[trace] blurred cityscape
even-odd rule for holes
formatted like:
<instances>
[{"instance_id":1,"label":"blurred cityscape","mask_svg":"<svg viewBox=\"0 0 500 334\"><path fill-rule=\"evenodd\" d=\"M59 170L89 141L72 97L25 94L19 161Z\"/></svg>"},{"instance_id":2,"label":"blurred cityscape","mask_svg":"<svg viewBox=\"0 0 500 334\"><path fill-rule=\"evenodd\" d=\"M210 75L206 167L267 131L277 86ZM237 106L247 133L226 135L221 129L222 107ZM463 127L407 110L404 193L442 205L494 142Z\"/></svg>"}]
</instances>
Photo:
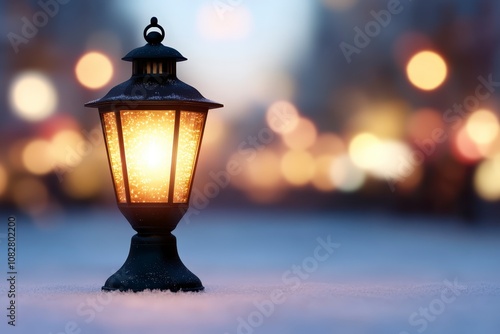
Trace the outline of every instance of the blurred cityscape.
<instances>
[{"instance_id":1,"label":"blurred cityscape","mask_svg":"<svg viewBox=\"0 0 500 334\"><path fill-rule=\"evenodd\" d=\"M179 50L189 60L178 65L178 78L199 89L205 97L223 103L225 107L209 113L191 199L192 209L257 207L295 210L391 212L461 217L467 223L494 218L500 211L500 100L500 2L492 0L438 0L434 1L382 0L253 1L201 0L180 3L173 1L119 1L27 0L0 2L2 34L0 60L1 113L0 118L0 209L20 211L36 220L75 208L114 207L115 199L97 110L82 107L86 102L103 96L109 89L131 76L131 64L120 59L129 51L145 44L141 33L153 15L166 30L164 44Z\"/></svg>"}]
</instances>

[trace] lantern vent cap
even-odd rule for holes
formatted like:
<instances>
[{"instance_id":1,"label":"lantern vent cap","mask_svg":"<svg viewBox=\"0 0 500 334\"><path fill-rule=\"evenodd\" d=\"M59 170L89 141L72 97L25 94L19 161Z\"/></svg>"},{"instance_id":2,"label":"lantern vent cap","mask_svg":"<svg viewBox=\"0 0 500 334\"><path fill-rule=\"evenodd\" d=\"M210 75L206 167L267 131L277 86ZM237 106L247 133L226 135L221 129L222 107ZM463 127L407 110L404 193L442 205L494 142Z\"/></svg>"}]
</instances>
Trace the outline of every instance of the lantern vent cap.
<instances>
[{"instance_id":1,"label":"lantern vent cap","mask_svg":"<svg viewBox=\"0 0 500 334\"><path fill-rule=\"evenodd\" d=\"M144 38L148 43L143 46L130 51L122 60L129 61L149 59L162 59L171 60L178 62L188 60L184 57L178 51L170 47L165 46L161 43L165 36L165 32L162 26L158 24L158 21L156 17L152 17L149 25L144 30L143 34ZM154 31L149 32L147 31L152 28L156 28L160 30L160 32Z\"/></svg>"}]
</instances>

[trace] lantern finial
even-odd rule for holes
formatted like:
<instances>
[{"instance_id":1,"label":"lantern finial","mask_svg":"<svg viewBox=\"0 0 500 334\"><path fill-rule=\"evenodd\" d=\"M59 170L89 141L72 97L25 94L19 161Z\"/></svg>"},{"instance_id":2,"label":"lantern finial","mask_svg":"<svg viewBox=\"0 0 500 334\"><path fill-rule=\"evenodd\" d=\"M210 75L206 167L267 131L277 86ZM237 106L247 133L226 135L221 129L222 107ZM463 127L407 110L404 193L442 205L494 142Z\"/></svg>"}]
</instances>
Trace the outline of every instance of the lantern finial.
<instances>
[{"instance_id":1,"label":"lantern finial","mask_svg":"<svg viewBox=\"0 0 500 334\"><path fill-rule=\"evenodd\" d=\"M163 40L165 36L165 32L162 26L158 24L158 20L156 17L152 17L150 21L150 23L144 30L143 34L145 39L149 44L154 45L160 44ZM154 31L147 33L147 31L152 28L156 28L160 29L161 33Z\"/></svg>"}]
</instances>

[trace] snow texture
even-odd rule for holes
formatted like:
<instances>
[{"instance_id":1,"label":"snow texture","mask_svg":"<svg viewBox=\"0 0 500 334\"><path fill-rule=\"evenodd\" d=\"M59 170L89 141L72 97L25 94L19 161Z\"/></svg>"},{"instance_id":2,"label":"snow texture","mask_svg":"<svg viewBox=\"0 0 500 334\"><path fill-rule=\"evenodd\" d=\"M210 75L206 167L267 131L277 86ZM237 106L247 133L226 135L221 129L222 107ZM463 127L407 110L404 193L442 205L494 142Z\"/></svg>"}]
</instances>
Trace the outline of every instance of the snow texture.
<instances>
[{"instance_id":1,"label":"snow texture","mask_svg":"<svg viewBox=\"0 0 500 334\"><path fill-rule=\"evenodd\" d=\"M0 333L231 333L395 333L454 333L500 334L500 252L499 231L492 228L478 229L459 227L458 223L437 221L421 218L408 219L366 216L233 212L211 212L206 210L199 215L189 215L173 233L177 235L179 251L184 263L201 278L206 288L203 293L176 293L153 291L138 293L104 293L99 290L106 278L119 268L126 257L133 230L117 211L75 212L45 220L37 220L35 225L26 224L24 217L18 217L18 268L17 321L15 329L8 325L4 314L0 326ZM6 315L7 304L5 280L1 281L0 307ZM299 275L293 271L297 266L301 270ZM5 255L5 241L0 246Z\"/></svg>"}]
</instances>

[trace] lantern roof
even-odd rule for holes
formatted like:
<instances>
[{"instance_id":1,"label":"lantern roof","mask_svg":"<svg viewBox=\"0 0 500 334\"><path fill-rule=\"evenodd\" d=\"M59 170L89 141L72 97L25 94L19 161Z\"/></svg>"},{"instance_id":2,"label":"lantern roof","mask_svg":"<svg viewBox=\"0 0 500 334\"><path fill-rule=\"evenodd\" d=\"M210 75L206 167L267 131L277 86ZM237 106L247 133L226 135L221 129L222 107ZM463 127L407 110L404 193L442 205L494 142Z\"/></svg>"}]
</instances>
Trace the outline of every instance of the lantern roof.
<instances>
[{"instance_id":1,"label":"lantern roof","mask_svg":"<svg viewBox=\"0 0 500 334\"><path fill-rule=\"evenodd\" d=\"M133 73L130 79L114 87L102 98L88 102L84 106L91 107L120 107L148 105L161 107L185 105L210 109L223 107L223 105L205 98L198 90L178 79L176 75L176 62L188 60L176 50L162 44L165 34L164 29L158 23L157 17L153 17L150 24L145 28L143 35L148 44L130 51L122 60L133 62ZM152 28L161 30L147 33Z\"/></svg>"},{"instance_id":2,"label":"lantern roof","mask_svg":"<svg viewBox=\"0 0 500 334\"><path fill-rule=\"evenodd\" d=\"M124 57L122 59L126 61L133 61L139 59L168 59L173 60L176 62L188 60L184 57L179 52L172 48L165 46L161 43L163 41L165 34L163 27L159 25L156 17L152 17L149 25L145 29L143 33L144 38L148 43L144 46L135 49L131 51ZM154 31L147 33L150 28L156 28L160 30L160 32Z\"/></svg>"}]
</instances>

